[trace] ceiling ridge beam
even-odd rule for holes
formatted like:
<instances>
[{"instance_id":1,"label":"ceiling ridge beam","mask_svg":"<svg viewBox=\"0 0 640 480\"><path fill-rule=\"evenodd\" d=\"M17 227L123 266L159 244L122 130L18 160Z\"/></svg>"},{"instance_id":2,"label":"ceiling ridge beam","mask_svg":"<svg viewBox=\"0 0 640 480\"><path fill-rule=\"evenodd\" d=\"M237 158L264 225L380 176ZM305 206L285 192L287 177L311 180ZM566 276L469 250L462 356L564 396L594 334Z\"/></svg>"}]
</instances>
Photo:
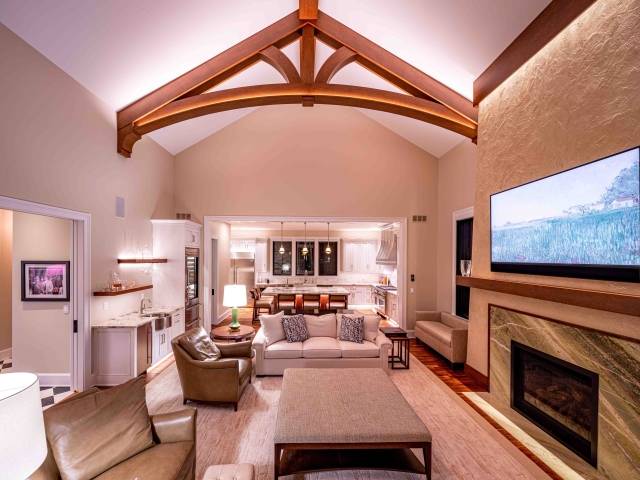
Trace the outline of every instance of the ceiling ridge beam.
<instances>
[{"instance_id":1,"label":"ceiling ridge beam","mask_svg":"<svg viewBox=\"0 0 640 480\"><path fill-rule=\"evenodd\" d=\"M308 22L299 19L298 10L285 17L221 53L121 110L117 114L117 125L120 129L149 113L199 87L205 88L208 81L257 55L260 51L269 46L274 45L279 46L278 42L283 40L291 42L300 35L298 30ZM205 91L216 85L208 86ZM244 68L251 66L254 62Z\"/></svg>"},{"instance_id":2,"label":"ceiling ridge beam","mask_svg":"<svg viewBox=\"0 0 640 480\"><path fill-rule=\"evenodd\" d=\"M346 46L342 46L333 53L323 64L319 70L315 80L316 83L329 83L332 78L344 67L357 60L358 54Z\"/></svg>"},{"instance_id":3,"label":"ceiling ridge beam","mask_svg":"<svg viewBox=\"0 0 640 480\"><path fill-rule=\"evenodd\" d=\"M318 19L310 21L321 34L316 34L320 40L336 49L342 46L346 46L358 53L359 57L356 61L391 83L406 91L401 85L406 84L441 103L448 108L470 120L477 125L478 119L478 113L477 109L470 100L374 43L321 11L319 11Z\"/></svg>"},{"instance_id":4,"label":"ceiling ridge beam","mask_svg":"<svg viewBox=\"0 0 640 480\"><path fill-rule=\"evenodd\" d=\"M272 45L263 50L258 54L261 60L268 64L278 71L288 83L300 83L302 80L296 68L288 57L280 50Z\"/></svg>"},{"instance_id":5,"label":"ceiling ridge beam","mask_svg":"<svg viewBox=\"0 0 640 480\"><path fill-rule=\"evenodd\" d=\"M316 45L315 30L312 24L308 24L302 27L302 35L300 41L300 75L303 83L311 83L314 81L315 71L315 59Z\"/></svg>"},{"instance_id":6,"label":"ceiling ridge beam","mask_svg":"<svg viewBox=\"0 0 640 480\"><path fill-rule=\"evenodd\" d=\"M366 108L400 115L433 124L471 138L477 136L477 127L473 122L457 114L441 104L427 100L389 91L356 86L313 83L257 85L217 91L178 100L166 105L134 123L132 134L140 136L179 122L209 114L241 108L281 104L302 104L303 98L311 96L315 98L315 103Z\"/></svg>"}]
</instances>

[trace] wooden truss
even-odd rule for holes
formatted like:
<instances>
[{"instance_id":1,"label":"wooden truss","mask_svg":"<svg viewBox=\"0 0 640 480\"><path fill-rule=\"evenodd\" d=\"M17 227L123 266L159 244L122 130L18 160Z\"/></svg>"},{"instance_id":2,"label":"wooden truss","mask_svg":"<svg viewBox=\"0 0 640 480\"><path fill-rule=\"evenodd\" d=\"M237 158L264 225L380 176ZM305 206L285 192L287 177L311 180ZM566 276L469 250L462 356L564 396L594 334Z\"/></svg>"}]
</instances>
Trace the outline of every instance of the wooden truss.
<instances>
[{"instance_id":1,"label":"wooden truss","mask_svg":"<svg viewBox=\"0 0 640 480\"><path fill-rule=\"evenodd\" d=\"M128 106L117 113L117 152L129 159L135 142L143 135L175 123L205 115L241 108L277 104L300 104L311 108L315 103L366 108L387 112L412 118L439 126L475 140L477 136L477 110L470 101L317 9L317 0L300 0L300 9L296 11ZM388 91L356 86L330 84L332 78L340 69L354 61L404 91L407 95ZM234 88L207 93L211 89L261 61L269 64L281 74L287 83ZM314 79L316 39L336 50L323 64ZM300 73L280 49L300 39Z\"/></svg>"}]
</instances>

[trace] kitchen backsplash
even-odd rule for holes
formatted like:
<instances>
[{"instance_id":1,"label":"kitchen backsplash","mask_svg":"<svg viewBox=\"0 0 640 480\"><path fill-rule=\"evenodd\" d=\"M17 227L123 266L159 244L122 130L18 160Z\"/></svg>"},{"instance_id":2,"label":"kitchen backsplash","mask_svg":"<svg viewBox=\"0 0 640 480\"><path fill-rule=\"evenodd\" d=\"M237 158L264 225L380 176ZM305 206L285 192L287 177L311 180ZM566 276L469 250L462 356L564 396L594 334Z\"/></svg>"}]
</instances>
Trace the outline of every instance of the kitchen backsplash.
<instances>
[{"instance_id":1,"label":"kitchen backsplash","mask_svg":"<svg viewBox=\"0 0 640 480\"><path fill-rule=\"evenodd\" d=\"M380 274L356 273L342 273L337 277L330 277L308 276L307 279L307 283L329 284L342 283L352 283L363 284L368 283L379 284ZM271 276L262 274L262 280L263 284L268 278L270 283L286 283L288 278L289 283L297 284L300 283L304 283L304 276ZM397 285L397 269L393 269L393 273L388 274L393 285Z\"/></svg>"}]
</instances>

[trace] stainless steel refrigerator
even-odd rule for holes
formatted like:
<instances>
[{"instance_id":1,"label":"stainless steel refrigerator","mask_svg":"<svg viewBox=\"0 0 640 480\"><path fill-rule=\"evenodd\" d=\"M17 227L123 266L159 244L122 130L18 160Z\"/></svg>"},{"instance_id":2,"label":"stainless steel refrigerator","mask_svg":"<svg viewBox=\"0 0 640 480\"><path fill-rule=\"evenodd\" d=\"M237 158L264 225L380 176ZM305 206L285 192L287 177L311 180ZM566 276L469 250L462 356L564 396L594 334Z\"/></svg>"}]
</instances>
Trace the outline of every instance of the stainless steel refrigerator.
<instances>
[{"instance_id":1,"label":"stainless steel refrigerator","mask_svg":"<svg viewBox=\"0 0 640 480\"><path fill-rule=\"evenodd\" d=\"M255 282L255 254L252 252L231 252L230 257L230 276L229 280L231 284L245 285L247 290L247 301L251 300L250 290L254 288Z\"/></svg>"}]
</instances>

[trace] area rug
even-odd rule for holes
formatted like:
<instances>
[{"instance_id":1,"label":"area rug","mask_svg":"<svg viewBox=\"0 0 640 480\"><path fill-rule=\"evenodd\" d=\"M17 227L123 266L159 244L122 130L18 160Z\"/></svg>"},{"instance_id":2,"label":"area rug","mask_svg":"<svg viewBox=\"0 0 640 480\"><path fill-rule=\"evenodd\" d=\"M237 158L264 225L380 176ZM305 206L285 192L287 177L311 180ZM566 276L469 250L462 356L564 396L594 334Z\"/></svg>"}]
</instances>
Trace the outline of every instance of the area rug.
<instances>
[{"instance_id":1,"label":"area rug","mask_svg":"<svg viewBox=\"0 0 640 480\"><path fill-rule=\"evenodd\" d=\"M483 428L482 421L472 417L476 414L452 393L446 391L447 387L413 356L410 370L391 370L390 377L433 434L433 479L523 480L544 478L544 474L510 444L501 441L500 435L492 434L491 428ZM256 469L256 478L260 480L273 479L273 437L282 377L254 377L252 384L248 386L240 400L237 413L231 406L209 406L189 403L187 407L198 408L197 433L197 464L196 479L201 480L208 465L234 463L253 463ZM182 404L182 395L175 363L147 385L147 403L151 414L168 412L185 408ZM389 479L394 480L424 479L424 476L398 472L374 471L340 471L295 475L283 478L301 480Z\"/></svg>"}]
</instances>

